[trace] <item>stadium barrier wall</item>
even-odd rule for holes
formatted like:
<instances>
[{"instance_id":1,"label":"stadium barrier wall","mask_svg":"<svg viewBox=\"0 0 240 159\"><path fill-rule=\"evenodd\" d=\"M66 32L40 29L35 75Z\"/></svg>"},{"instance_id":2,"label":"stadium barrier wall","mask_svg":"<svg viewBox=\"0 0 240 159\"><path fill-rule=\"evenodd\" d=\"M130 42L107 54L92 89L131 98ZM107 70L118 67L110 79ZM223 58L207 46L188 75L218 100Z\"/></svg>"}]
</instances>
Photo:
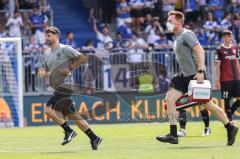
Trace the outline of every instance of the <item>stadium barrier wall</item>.
<instances>
[{"instance_id":1,"label":"stadium barrier wall","mask_svg":"<svg viewBox=\"0 0 240 159\"><path fill-rule=\"evenodd\" d=\"M148 122L158 122L167 121L167 116L166 111L164 108L164 100L165 94L155 94L147 95L132 93L122 93L118 93L121 98L117 101L111 101L112 94L106 93L100 95L106 99L106 103L103 105L101 105L101 101L95 97L83 95L81 96L75 96L73 97L76 104L76 108L79 113L85 112L84 115L89 123L101 124L116 123L125 123ZM52 125L55 123L49 119L44 112L44 107L47 101L50 96L47 95L43 96L24 96L24 110L25 126L33 126ZM194 121L201 120L200 110L196 107L192 107L187 109L188 115L189 120ZM224 102L221 98L221 93L218 91L213 91L213 101L221 107L224 108ZM97 109L100 107L107 110L104 113L97 115ZM240 112L236 112L236 119L240 119ZM210 114L211 121L217 119ZM113 104L112 109L108 109L109 107L109 103ZM91 115L93 117L91 120Z\"/></svg>"}]
</instances>

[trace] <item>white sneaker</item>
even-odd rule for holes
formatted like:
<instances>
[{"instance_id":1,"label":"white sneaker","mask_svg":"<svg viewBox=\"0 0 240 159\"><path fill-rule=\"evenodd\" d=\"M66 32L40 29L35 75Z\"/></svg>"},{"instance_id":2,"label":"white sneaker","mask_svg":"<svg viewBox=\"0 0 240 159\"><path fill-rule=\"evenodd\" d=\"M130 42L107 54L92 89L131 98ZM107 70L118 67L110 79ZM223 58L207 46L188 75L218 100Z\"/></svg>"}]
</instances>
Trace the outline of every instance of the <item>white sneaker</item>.
<instances>
[{"instance_id":1,"label":"white sneaker","mask_svg":"<svg viewBox=\"0 0 240 159\"><path fill-rule=\"evenodd\" d=\"M205 130L204 131L202 135L203 136L209 136L211 133L211 128L207 127L203 129Z\"/></svg>"},{"instance_id":2,"label":"white sneaker","mask_svg":"<svg viewBox=\"0 0 240 159\"><path fill-rule=\"evenodd\" d=\"M186 137L186 133L185 129L181 129L177 132L177 136L180 137Z\"/></svg>"}]
</instances>

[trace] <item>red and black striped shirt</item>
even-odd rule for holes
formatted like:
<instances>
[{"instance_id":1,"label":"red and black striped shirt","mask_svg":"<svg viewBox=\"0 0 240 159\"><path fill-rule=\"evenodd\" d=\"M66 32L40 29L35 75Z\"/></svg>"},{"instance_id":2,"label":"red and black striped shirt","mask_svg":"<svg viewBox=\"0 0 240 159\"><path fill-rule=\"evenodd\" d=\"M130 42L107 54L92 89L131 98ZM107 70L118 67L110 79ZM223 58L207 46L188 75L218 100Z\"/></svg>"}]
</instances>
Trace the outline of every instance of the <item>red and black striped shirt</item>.
<instances>
[{"instance_id":1,"label":"red and black striped shirt","mask_svg":"<svg viewBox=\"0 0 240 159\"><path fill-rule=\"evenodd\" d=\"M239 54L238 49L237 47L233 45L230 47L226 47L222 45L218 47L215 56L215 60L221 62L220 69L221 75L220 80L223 81L229 81L240 80L240 76L239 59Z\"/></svg>"}]
</instances>

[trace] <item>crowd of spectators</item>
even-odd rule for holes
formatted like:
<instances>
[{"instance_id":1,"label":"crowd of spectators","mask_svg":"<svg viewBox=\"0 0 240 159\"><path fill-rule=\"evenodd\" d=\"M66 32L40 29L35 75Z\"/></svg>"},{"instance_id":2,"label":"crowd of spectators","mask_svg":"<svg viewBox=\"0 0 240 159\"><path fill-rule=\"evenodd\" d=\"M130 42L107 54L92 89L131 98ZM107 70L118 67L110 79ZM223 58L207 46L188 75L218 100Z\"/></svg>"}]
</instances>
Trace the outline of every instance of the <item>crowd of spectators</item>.
<instances>
[{"instance_id":1,"label":"crowd of spectators","mask_svg":"<svg viewBox=\"0 0 240 159\"><path fill-rule=\"evenodd\" d=\"M84 53L98 53L102 49L107 49L113 52L113 48L121 49L123 47L134 50L134 52L165 51L173 50L173 42L175 38L172 33L168 32L166 28L166 23L167 13L172 10L177 10L182 11L185 15L185 27L194 31L198 37L201 44L205 47L215 47L221 43L221 33L223 29L231 29L234 35L232 42L239 45L240 43L240 0L82 0L87 8L89 8L89 17L88 21L96 35L96 39L88 39L83 46L79 46L75 40L74 33L69 30L61 40L62 43L69 45ZM0 9L5 11L0 13L0 37L23 37L23 53L27 56L31 56L43 51L47 48L44 42L44 29L49 25L50 13L50 8L47 0L2 0L0 3ZM25 58L25 71L35 76L38 66L34 61L37 59ZM27 76L25 82L31 81L31 77ZM140 59L136 56L132 56L132 60ZM33 85L33 90L35 89Z\"/></svg>"},{"instance_id":2,"label":"crowd of spectators","mask_svg":"<svg viewBox=\"0 0 240 159\"><path fill-rule=\"evenodd\" d=\"M205 49L215 49L221 42L223 29L231 29L234 35L232 41L233 44L240 46L240 0L116 0L114 4L111 3L107 4L108 8L115 8L115 12L110 9L105 10L101 9L97 9L98 0L95 0L94 7L90 7L89 22L92 22L97 41L96 48L108 50L111 52L115 52L112 48L119 49L121 53L122 42L129 41L130 44L126 47L128 51L131 62L138 63L142 61L142 57L139 53L146 53L150 51L163 51L165 54L173 49L173 41L175 40L175 36L171 33L167 31L166 22L169 10L177 10L183 12L185 15L185 22L184 27L193 30L197 36L200 42ZM161 89L166 87L167 89L169 75L165 74L159 76L159 82ZM113 15L112 21L106 21L101 11L109 12L105 14ZM94 50L92 46L90 50Z\"/></svg>"},{"instance_id":3,"label":"crowd of spectators","mask_svg":"<svg viewBox=\"0 0 240 159\"><path fill-rule=\"evenodd\" d=\"M36 73L41 61L39 57L47 47L45 43L44 29L49 25L50 13L50 8L47 0L0 0L0 38L7 37L22 37L23 46L23 50L24 60L23 58L24 66L24 71L25 91L27 91L31 88L32 92L36 90L35 86L36 82ZM0 50L6 50L8 55L14 54L14 48L13 43L5 43L0 45Z\"/></svg>"},{"instance_id":4,"label":"crowd of spectators","mask_svg":"<svg viewBox=\"0 0 240 159\"><path fill-rule=\"evenodd\" d=\"M89 52L88 48L93 51L95 47L99 49L103 49L106 43L113 42L114 47L120 47L121 41L128 40L132 42L131 48L165 50L172 49L173 45L174 37L171 33L167 32L165 24L168 12L172 10L178 10L184 12L186 17L185 22L185 27L193 30L198 37L200 42L204 47L215 46L221 42L221 33L223 29L232 29L234 36L233 43L238 44L240 43L240 19L239 15L240 11L240 0L117 0L113 1L105 0L93 0L83 1L89 9L89 21L93 26L93 30L96 34L97 43L94 39L88 39L85 43L87 44L77 49ZM17 37L21 36L25 38L26 43L28 43L29 36L34 36L37 44L44 45L44 29L49 23L49 6L47 0L1 0L0 9L8 11L0 15L0 37ZM62 42L75 48L79 47L74 39L74 32L68 32L65 37L62 38ZM29 9L32 11L26 12L20 12L21 9ZM91 44L91 48L87 46Z\"/></svg>"},{"instance_id":5,"label":"crowd of spectators","mask_svg":"<svg viewBox=\"0 0 240 159\"><path fill-rule=\"evenodd\" d=\"M49 24L50 12L50 8L46 0L2 0L0 5L1 7L2 12L0 14L0 37L22 37L24 45L25 45L29 44L29 37L33 35L36 40L36 43L40 45L44 45L44 28Z\"/></svg>"},{"instance_id":6,"label":"crowd of spectators","mask_svg":"<svg viewBox=\"0 0 240 159\"><path fill-rule=\"evenodd\" d=\"M114 4L107 4L110 5L115 6L115 14L110 10L106 10L115 15L115 22L106 22L100 15L101 11L94 9L94 7L90 9L90 17L93 23L93 29L96 34L97 43L96 48L102 48L106 42L113 42L114 46L118 47L119 39L124 40L131 40L132 42L131 48L140 48L144 49L147 47L152 49L153 48L159 50L167 50L172 49L174 38L173 34L168 32L166 28L166 23L167 13L172 10L178 10L184 12L185 16L185 27L194 31L198 37L201 44L205 47L215 47L221 43L221 32L225 29L229 29L233 31L234 37L232 41L235 44L240 44L240 4L240 0L116 0ZM95 3L96 6L99 3Z\"/></svg>"}]
</instances>

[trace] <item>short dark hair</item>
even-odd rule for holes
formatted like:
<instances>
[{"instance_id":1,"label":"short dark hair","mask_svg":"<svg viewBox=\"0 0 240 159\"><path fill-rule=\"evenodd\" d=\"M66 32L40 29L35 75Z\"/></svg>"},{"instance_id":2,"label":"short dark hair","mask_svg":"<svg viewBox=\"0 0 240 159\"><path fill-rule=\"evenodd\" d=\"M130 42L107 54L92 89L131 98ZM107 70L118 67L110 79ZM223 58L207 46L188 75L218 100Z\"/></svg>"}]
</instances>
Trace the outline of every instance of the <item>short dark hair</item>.
<instances>
[{"instance_id":1,"label":"short dark hair","mask_svg":"<svg viewBox=\"0 0 240 159\"><path fill-rule=\"evenodd\" d=\"M47 27L45 30L45 32L46 34L51 33L51 34L58 35L60 39L60 30L56 27Z\"/></svg>"},{"instance_id":2,"label":"short dark hair","mask_svg":"<svg viewBox=\"0 0 240 159\"><path fill-rule=\"evenodd\" d=\"M121 32L117 32L116 35L121 35L122 37L122 33Z\"/></svg>"},{"instance_id":3,"label":"short dark hair","mask_svg":"<svg viewBox=\"0 0 240 159\"><path fill-rule=\"evenodd\" d=\"M87 39L86 43L85 41L85 46L87 46L92 43L93 45L93 40L91 39Z\"/></svg>"},{"instance_id":4,"label":"short dark hair","mask_svg":"<svg viewBox=\"0 0 240 159\"><path fill-rule=\"evenodd\" d=\"M239 18L238 14L235 14L233 19L235 20L239 20Z\"/></svg>"},{"instance_id":5,"label":"short dark hair","mask_svg":"<svg viewBox=\"0 0 240 159\"><path fill-rule=\"evenodd\" d=\"M70 36L68 35L73 34L73 32L68 32L67 31L66 36Z\"/></svg>"},{"instance_id":6,"label":"short dark hair","mask_svg":"<svg viewBox=\"0 0 240 159\"><path fill-rule=\"evenodd\" d=\"M19 11L20 10L16 9L15 8L14 13L19 13Z\"/></svg>"},{"instance_id":7,"label":"short dark hair","mask_svg":"<svg viewBox=\"0 0 240 159\"><path fill-rule=\"evenodd\" d=\"M228 35L232 35L232 31L227 29L223 31L222 34L223 36Z\"/></svg>"},{"instance_id":8,"label":"short dark hair","mask_svg":"<svg viewBox=\"0 0 240 159\"><path fill-rule=\"evenodd\" d=\"M102 30L106 28L106 29L110 30L109 26L107 25L103 25L102 28Z\"/></svg>"},{"instance_id":9,"label":"short dark hair","mask_svg":"<svg viewBox=\"0 0 240 159\"><path fill-rule=\"evenodd\" d=\"M176 19L181 20L182 24L184 24L185 17L183 13L179 11L169 11L168 14L168 16L174 15Z\"/></svg>"},{"instance_id":10,"label":"short dark hair","mask_svg":"<svg viewBox=\"0 0 240 159\"><path fill-rule=\"evenodd\" d=\"M228 12L225 12L224 14L224 18L230 14L232 13Z\"/></svg>"}]
</instances>

